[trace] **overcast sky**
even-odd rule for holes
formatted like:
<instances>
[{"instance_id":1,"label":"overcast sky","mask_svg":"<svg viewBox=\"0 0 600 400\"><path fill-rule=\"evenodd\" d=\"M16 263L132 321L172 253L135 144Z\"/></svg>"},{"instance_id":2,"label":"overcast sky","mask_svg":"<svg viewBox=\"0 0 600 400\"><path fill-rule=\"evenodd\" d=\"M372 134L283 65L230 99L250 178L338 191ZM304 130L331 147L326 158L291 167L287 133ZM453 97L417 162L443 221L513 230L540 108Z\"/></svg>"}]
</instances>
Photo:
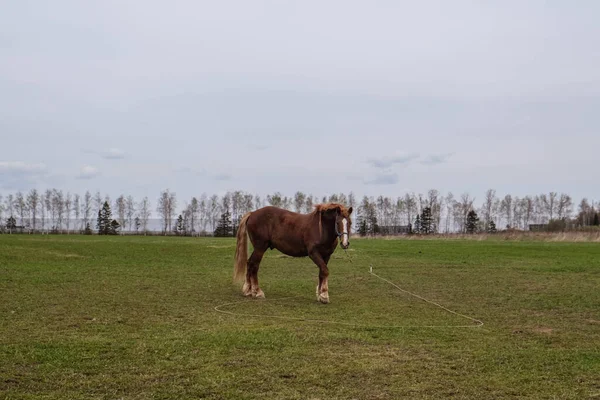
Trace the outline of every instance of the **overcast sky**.
<instances>
[{"instance_id":1,"label":"overcast sky","mask_svg":"<svg viewBox=\"0 0 600 400\"><path fill-rule=\"evenodd\" d=\"M79 193L100 191L113 197L123 193L155 200L162 189L174 190L180 199L238 189L263 195L277 191L291 196L297 189L317 195L352 191L357 195L401 195L408 191L425 193L429 189L471 193L479 204L487 188L519 196L552 191L567 192L575 198L599 199L600 97L600 2L594 1L294 1L183 1L171 2L112 0L95 1L0 1L0 193L52 187Z\"/></svg>"}]
</instances>

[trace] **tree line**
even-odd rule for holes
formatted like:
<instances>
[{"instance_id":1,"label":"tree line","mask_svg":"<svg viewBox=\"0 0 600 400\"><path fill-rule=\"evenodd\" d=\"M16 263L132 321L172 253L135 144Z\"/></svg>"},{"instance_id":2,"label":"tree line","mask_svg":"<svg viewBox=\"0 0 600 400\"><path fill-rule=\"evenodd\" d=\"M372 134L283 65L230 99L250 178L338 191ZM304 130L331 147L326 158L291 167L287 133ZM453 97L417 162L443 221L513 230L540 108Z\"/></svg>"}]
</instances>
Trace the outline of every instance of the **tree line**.
<instances>
[{"instance_id":1,"label":"tree line","mask_svg":"<svg viewBox=\"0 0 600 400\"><path fill-rule=\"evenodd\" d=\"M433 189L424 194L406 193L397 197L381 196L364 196L359 199L351 192L318 197L298 191L289 197L277 192L263 197L242 191L229 192L222 196L201 194L179 203L176 194L168 189L161 191L154 206L148 196L136 201L131 195L122 194L113 200L107 195L86 191L82 196L56 189L41 191L33 189L26 193L18 192L0 196L0 232L93 233L111 233L148 234L153 232L163 234L233 236L240 219L247 212L269 205L304 213L311 212L314 204L321 202L337 202L354 207L354 230L362 235L391 235L405 233L431 234L436 233L459 233L494 232L507 229L527 230L531 229L552 230L590 229L599 226L598 204L584 197L576 208L569 194L553 192L521 197L509 195L498 196L494 189L487 190L482 200L476 203L476 199L466 192L457 197L451 193L444 195ZM148 226L152 216L160 221L160 227L153 230Z\"/></svg>"}]
</instances>

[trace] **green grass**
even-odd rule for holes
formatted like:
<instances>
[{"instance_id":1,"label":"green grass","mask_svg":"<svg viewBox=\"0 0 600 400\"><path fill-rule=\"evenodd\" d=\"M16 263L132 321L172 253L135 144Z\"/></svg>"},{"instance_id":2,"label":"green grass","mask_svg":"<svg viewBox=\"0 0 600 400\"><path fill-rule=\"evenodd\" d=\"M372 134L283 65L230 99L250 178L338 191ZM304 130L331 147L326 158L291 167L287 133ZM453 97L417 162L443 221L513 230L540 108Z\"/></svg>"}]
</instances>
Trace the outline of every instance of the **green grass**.
<instances>
[{"instance_id":1,"label":"green grass","mask_svg":"<svg viewBox=\"0 0 600 400\"><path fill-rule=\"evenodd\" d=\"M309 259L291 259L275 251L267 253L258 275L267 300L244 300L240 286L231 282L234 242L230 239L0 235L0 398L11 399L172 399L176 398L253 399L539 398L558 399L600 398L600 244L584 243L484 240L352 240L351 263L339 249L330 261L330 305L319 304L314 297L318 271ZM471 322L400 291L368 274L370 263L376 273L404 288L457 312L484 321L484 327L456 328ZM264 317L219 314L214 307L238 301L221 309L234 313L264 315ZM270 316L302 317L305 321L277 319Z\"/></svg>"}]
</instances>

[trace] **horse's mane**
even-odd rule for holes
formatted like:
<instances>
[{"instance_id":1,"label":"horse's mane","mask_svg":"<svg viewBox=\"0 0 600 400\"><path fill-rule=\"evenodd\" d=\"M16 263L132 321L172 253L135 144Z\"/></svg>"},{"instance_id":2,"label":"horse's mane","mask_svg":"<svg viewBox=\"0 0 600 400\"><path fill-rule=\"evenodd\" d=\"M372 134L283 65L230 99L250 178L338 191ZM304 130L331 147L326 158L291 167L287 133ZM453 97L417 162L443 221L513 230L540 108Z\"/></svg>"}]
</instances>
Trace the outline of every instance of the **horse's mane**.
<instances>
[{"instance_id":1,"label":"horse's mane","mask_svg":"<svg viewBox=\"0 0 600 400\"><path fill-rule=\"evenodd\" d=\"M348 210L346 206L340 203L332 202L328 202L330 203L322 203L314 205L314 209L312 213L320 213L320 212L332 210L339 207L341 211L342 215L347 216L348 214Z\"/></svg>"},{"instance_id":2,"label":"horse's mane","mask_svg":"<svg viewBox=\"0 0 600 400\"><path fill-rule=\"evenodd\" d=\"M346 206L342 204L334 202L327 203L322 203L314 205L314 208L311 214L314 215L319 215L319 233L322 237L322 219L320 213L323 212L335 209L339 207L343 216L348 217L348 210Z\"/></svg>"}]
</instances>

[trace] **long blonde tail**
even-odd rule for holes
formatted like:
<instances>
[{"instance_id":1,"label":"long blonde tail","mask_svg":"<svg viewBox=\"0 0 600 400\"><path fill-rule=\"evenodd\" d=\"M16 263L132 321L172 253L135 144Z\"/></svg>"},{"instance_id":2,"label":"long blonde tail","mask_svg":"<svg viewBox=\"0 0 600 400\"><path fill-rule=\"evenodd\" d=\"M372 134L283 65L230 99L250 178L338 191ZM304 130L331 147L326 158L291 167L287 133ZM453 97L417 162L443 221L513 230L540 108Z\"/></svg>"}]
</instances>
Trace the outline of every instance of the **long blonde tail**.
<instances>
[{"instance_id":1,"label":"long blonde tail","mask_svg":"<svg viewBox=\"0 0 600 400\"><path fill-rule=\"evenodd\" d=\"M247 264L248 254L248 241L247 228L246 224L251 212L248 212L243 216L241 220L237 231L236 248L234 264L234 272L233 276L234 282L240 280L245 276Z\"/></svg>"}]
</instances>

